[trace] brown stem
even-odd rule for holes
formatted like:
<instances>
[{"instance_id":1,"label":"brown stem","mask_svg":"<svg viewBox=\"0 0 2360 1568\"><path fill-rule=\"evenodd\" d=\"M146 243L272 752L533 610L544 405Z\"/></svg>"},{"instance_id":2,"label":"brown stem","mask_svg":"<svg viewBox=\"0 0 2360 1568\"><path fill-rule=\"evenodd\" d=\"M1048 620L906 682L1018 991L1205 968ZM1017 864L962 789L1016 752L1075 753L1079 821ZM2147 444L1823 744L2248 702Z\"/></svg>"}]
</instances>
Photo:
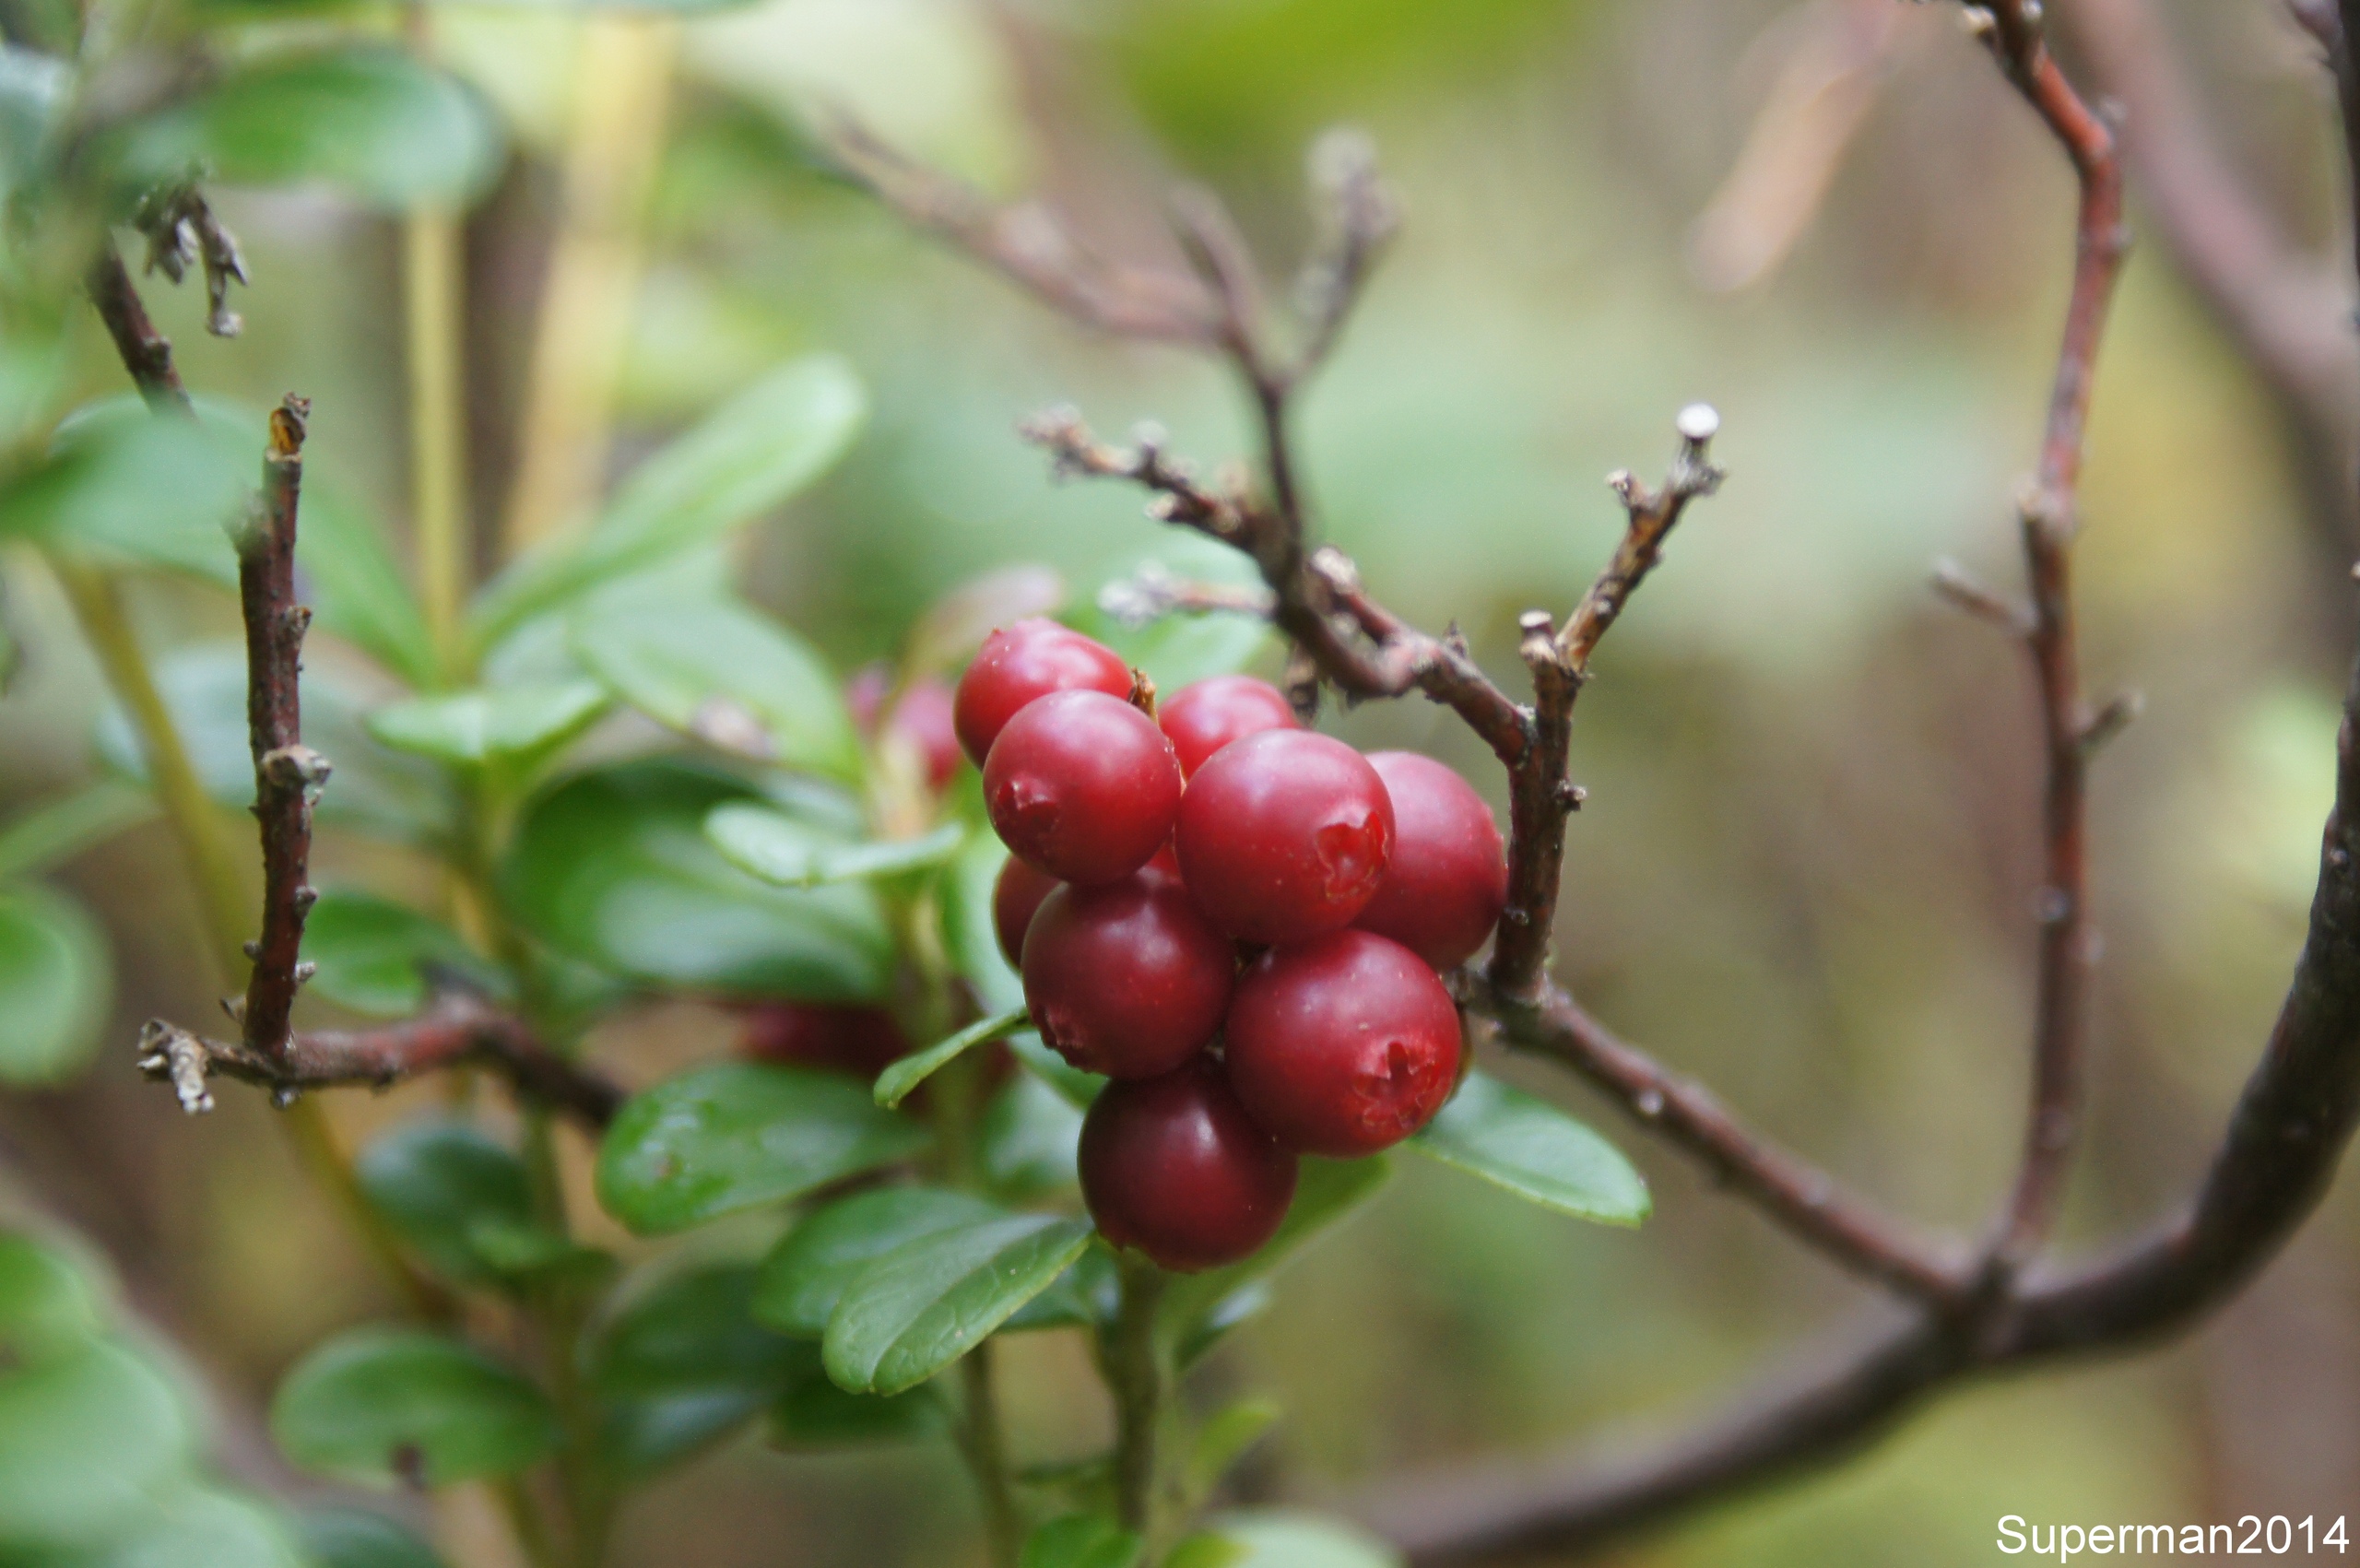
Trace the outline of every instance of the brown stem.
<instances>
[{"instance_id":1,"label":"brown stem","mask_svg":"<svg viewBox=\"0 0 2360 1568\"><path fill-rule=\"evenodd\" d=\"M87 289L140 395L152 410L193 414L193 404L176 369L170 341L156 329L112 239L104 242L85 277Z\"/></svg>"}]
</instances>

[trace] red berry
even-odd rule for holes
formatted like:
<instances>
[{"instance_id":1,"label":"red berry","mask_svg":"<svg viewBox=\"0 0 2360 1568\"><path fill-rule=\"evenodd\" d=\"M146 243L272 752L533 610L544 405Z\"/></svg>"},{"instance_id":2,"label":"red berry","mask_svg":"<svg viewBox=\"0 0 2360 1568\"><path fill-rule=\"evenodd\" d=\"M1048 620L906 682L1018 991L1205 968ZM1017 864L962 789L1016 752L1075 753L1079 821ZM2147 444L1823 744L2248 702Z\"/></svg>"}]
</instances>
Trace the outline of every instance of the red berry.
<instances>
[{"instance_id":1,"label":"red berry","mask_svg":"<svg viewBox=\"0 0 2360 1568\"><path fill-rule=\"evenodd\" d=\"M1507 875L1503 841L1490 808L1473 788L1449 767L1415 752L1389 751L1370 754L1367 760L1384 781L1394 809L1395 834L1390 859L1375 895L1353 924L1410 947L1436 970L1452 970L1474 955L1495 927L1506 900Z\"/></svg>"},{"instance_id":2,"label":"red berry","mask_svg":"<svg viewBox=\"0 0 2360 1568\"><path fill-rule=\"evenodd\" d=\"M1032 1020L1046 1043L1076 1067L1121 1079L1144 1079L1168 1072L1198 1052L1220 1031L1237 971L1233 946L1206 922L1176 881L1145 869L1121 881L1100 887L1066 887L1051 893L1032 922L1022 952L1023 985Z\"/></svg>"},{"instance_id":3,"label":"red berry","mask_svg":"<svg viewBox=\"0 0 2360 1568\"><path fill-rule=\"evenodd\" d=\"M1266 954L1242 975L1226 1024L1226 1064L1231 1084L1255 1120L1291 1150L1344 1158L1364 1155L1397 1143L1423 1126L1440 1109L1455 1085L1462 1041L1457 1015L1448 992L1417 954L1382 937L1352 929Z\"/></svg>"},{"instance_id":4,"label":"red berry","mask_svg":"<svg viewBox=\"0 0 2360 1568\"><path fill-rule=\"evenodd\" d=\"M1169 743L1149 717L1125 701L1092 690L1052 693L1026 706L1002 730L985 766L984 794L992 825L1015 855L1061 880L1087 885L1117 880L1144 866L1171 835L1180 803L1182 780Z\"/></svg>"},{"instance_id":5,"label":"red berry","mask_svg":"<svg viewBox=\"0 0 2360 1568\"><path fill-rule=\"evenodd\" d=\"M1261 1248L1282 1221L1296 1185L1296 1160L1252 1122L1211 1060L1201 1057L1159 1078L1109 1083L1085 1115L1079 1149L1080 1179L1087 1206L1102 1234L1116 1246L1137 1249L1165 1269L1189 1273L1235 1261Z\"/></svg>"},{"instance_id":6,"label":"red berry","mask_svg":"<svg viewBox=\"0 0 2360 1568\"><path fill-rule=\"evenodd\" d=\"M883 726L910 743L924 764L929 786L939 792L955 773L962 750L954 726L952 689L938 678L926 677L910 683L883 715ZM879 730L880 713L894 686L891 667L880 662L864 666L846 685L845 699L856 723L864 734L874 736Z\"/></svg>"},{"instance_id":7,"label":"red berry","mask_svg":"<svg viewBox=\"0 0 2360 1568\"><path fill-rule=\"evenodd\" d=\"M1239 674L1201 679L1182 689L1162 706L1158 722L1173 743L1185 776L1193 776L1202 763L1226 745L1246 735L1270 729L1293 729L1301 726L1284 693L1267 682Z\"/></svg>"},{"instance_id":8,"label":"red berry","mask_svg":"<svg viewBox=\"0 0 2360 1568\"><path fill-rule=\"evenodd\" d=\"M1381 778L1358 751L1330 737L1302 730L1268 730L1248 735L1216 752L1188 783L1174 839L1184 882L1214 925L1243 941L1274 943L1299 940L1349 925L1374 894L1386 864L1394 831L1393 812Z\"/></svg>"},{"instance_id":9,"label":"red berry","mask_svg":"<svg viewBox=\"0 0 2360 1568\"><path fill-rule=\"evenodd\" d=\"M810 1067L841 1072L869 1079L912 1048L890 1012L881 1008L833 1006L796 1003L764 1003L745 1010L738 1049L747 1058L775 1065Z\"/></svg>"},{"instance_id":10,"label":"red berry","mask_svg":"<svg viewBox=\"0 0 2360 1568\"><path fill-rule=\"evenodd\" d=\"M995 883L993 901L993 925L1000 951L1012 968L1021 966L1024 937L1038 909L1050 893L1064 884L1011 855L1005 863Z\"/></svg>"},{"instance_id":11,"label":"red berry","mask_svg":"<svg viewBox=\"0 0 2360 1568\"><path fill-rule=\"evenodd\" d=\"M983 767L997 736L1012 717L1035 700L1061 690L1091 690L1127 700L1132 689L1131 672L1116 654L1095 641L1048 619L1032 618L991 633L959 683L954 702L954 723L957 738L972 760Z\"/></svg>"}]
</instances>

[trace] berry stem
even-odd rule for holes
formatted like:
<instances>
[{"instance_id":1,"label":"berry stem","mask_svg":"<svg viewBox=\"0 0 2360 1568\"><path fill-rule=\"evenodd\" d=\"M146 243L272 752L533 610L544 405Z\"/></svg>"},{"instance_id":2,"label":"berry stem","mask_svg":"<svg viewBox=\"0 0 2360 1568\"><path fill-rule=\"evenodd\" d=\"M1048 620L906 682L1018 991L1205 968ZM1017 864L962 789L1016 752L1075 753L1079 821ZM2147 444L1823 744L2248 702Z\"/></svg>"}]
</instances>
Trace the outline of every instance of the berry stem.
<instances>
[{"instance_id":1,"label":"berry stem","mask_svg":"<svg viewBox=\"0 0 2360 1568\"><path fill-rule=\"evenodd\" d=\"M1117 1426L1115 1463L1117 1515L1121 1524L1149 1539L1148 1564L1155 1561L1159 1495L1157 1443L1162 1417L1165 1378L1156 1338L1158 1311L1168 1277L1157 1266L1129 1253L1119 1254L1121 1296L1119 1309L1102 1343L1101 1370L1115 1397Z\"/></svg>"},{"instance_id":2,"label":"berry stem","mask_svg":"<svg viewBox=\"0 0 2360 1568\"><path fill-rule=\"evenodd\" d=\"M993 1568L1017 1568L1022 1550L1024 1526L1009 1481L996 1388L993 1342L986 1338L960 1362L965 1410L959 1443L977 1482Z\"/></svg>"}]
</instances>

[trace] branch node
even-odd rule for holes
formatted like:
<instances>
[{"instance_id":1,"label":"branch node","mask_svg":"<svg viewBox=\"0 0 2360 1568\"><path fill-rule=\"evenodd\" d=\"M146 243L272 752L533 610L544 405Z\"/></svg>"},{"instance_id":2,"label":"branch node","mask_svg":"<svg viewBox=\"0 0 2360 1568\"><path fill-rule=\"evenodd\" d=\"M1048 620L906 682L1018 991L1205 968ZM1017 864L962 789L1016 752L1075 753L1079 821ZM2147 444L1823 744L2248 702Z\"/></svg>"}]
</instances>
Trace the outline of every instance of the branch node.
<instances>
[{"instance_id":1,"label":"branch node","mask_svg":"<svg viewBox=\"0 0 2360 1568\"><path fill-rule=\"evenodd\" d=\"M1956 561L1945 557L1936 562L1929 582L1934 594L1953 607L2017 636L2029 636L2036 625L2032 610L1982 584Z\"/></svg>"},{"instance_id":2,"label":"branch node","mask_svg":"<svg viewBox=\"0 0 2360 1568\"><path fill-rule=\"evenodd\" d=\"M2084 725L2078 737L2078 744L2084 758L2093 756L2129 727L2143 712L2143 695L2133 690L2118 694L2108 701Z\"/></svg>"},{"instance_id":3,"label":"branch node","mask_svg":"<svg viewBox=\"0 0 2360 1568\"><path fill-rule=\"evenodd\" d=\"M138 1039L139 1056L136 1064L144 1076L171 1082L180 1105L186 1114L196 1114L211 1111L216 1104L206 1081L211 1063L210 1054L199 1038L159 1019L152 1019L143 1025Z\"/></svg>"}]
</instances>

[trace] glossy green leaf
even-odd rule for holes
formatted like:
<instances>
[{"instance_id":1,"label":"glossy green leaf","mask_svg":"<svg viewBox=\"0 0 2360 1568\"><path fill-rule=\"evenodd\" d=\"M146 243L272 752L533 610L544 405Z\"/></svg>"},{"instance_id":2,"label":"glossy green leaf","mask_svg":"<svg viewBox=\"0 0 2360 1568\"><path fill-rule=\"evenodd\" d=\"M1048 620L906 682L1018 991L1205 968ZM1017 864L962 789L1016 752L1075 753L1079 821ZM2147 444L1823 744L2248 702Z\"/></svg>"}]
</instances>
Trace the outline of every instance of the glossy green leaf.
<instances>
[{"instance_id":1,"label":"glossy green leaf","mask_svg":"<svg viewBox=\"0 0 2360 1568\"><path fill-rule=\"evenodd\" d=\"M1154 548L1115 577L1095 603L1072 618L1076 627L1105 643L1132 666L1145 669L1165 698L1196 680L1238 672L1273 654L1278 643L1266 620L1244 613L1161 614L1130 621L1109 610L1125 608L1125 595L1133 584L1178 580L1258 590L1262 580L1248 556L1198 535L1173 531L1159 538Z\"/></svg>"},{"instance_id":2,"label":"glossy green leaf","mask_svg":"<svg viewBox=\"0 0 2360 1568\"><path fill-rule=\"evenodd\" d=\"M840 1386L855 1392L898 1393L923 1382L978 1344L1032 1298L1049 1287L1087 1246L1093 1232L1087 1221L1028 1213L920 1236L879 1258L851 1281L830 1320L822 1346L826 1370Z\"/></svg>"},{"instance_id":3,"label":"glossy green leaf","mask_svg":"<svg viewBox=\"0 0 2360 1568\"><path fill-rule=\"evenodd\" d=\"M536 801L524 815L501 876L505 902L518 920L559 951L646 983L752 996L850 1003L879 1000L890 986L895 950L883 907L872 890L856 882L800 890L771 887L727 863L703 834L704 818L720 804L754 798L746 787L726 777L676 762L653 760L577 776Z\"/></svg>"},{"instance_id":4,"label":"glossy green leaf","mask_svg":"<svg viewBox=\"0 0 2360 1568\"><path fill-rule=\"evenodd\" d=\"M1235 1292L1272 1270L1309 1239L1345 1216L1381 1188L1390 1173L1385 1155L1346 1161L1309 1158L1301 1160L1296 1195L1276 1234L1260 1250L1236 1263L1178 1279L1167 1289L1160 1313L1160 1330L1174 1344L1204 1344L1198 1330L1205 1319Z\"/></svg>"},{"instance_id":5,"label":"glossy green leaf","mask_svg":"<svg viewBox=\"0 0 2360 1568\"><path fill-rule=\"evenodd\" d=\"M832 1181L908 1157L927 1144L927 1135L907 1120L877 1108L863 1087L834 1075L733 1061L701 1068L656 1086L627 1102L604 1138L596 1168L597 1193L608 1210L636 1232L654 1234L678 1231L729 1212L795 1197Z\"/></svg>"},{"instance_id":6,"label":"glossy green leaf","mask_svg":"<svg viewBox=\"0 0 2360 1568\"><path fill-rule=\"evenodd\" d=\"M502 135L490 106L460 81L393 47L365 44L324 51L266 55L232 68L189 98L128 129L119 152L134 183L177 177L192 166L206 167L226 183L246 185L324 182L364 203L391 210L426 204L459 205L489 186L503 158Z\"/></svg>"},{"instance_id":7,"label":"glossy green leaf","mask_svg":"<svg viewBox=\"0 0 2360 1568\"><path fill-rule=\"evenodd\" d=\"M10 1547L58 1546L113 1534L193 1458L193 1436L187 1413L171 1385L143 1358L116 1341L101 1339L37 1362L0 1371L0 1556Z\"/></svg>"},{"instance_id":8,"label":"glossy green leaf","mask_svg":"<svg viewBox=\"0 0 2360 1568\"><path fill-rule=\"evenodd\" d=\"M1013 1034L1027 1027L1029 1015L1021 1008L983 1019L934 1045L895 1060L879 1074L872 1089L876 1103L888 1109L896 1108L926 1079L970 1049Z\"/></svg>"},{"instance_id":9,"label":"glossy green leaf","mask_svg":"<svg viewBox=\"0 0 2360 1568\"><path fill-rule=\"evenodd\" d=\"M346 1332L316 1349L289 1372L279 1386L270 1410L271 1432L287 1457L307 1469L360 1480L384 1480L414 1469L430 1485L514 1473L541 1459L558 1444L560 1434L553 1409L538 1387L509 1367L471 1347L424 1330L372 1326Z\"/></svg>"},{"instance_id":10,"label":"glossy green leaf","mask_svg":"<svg viewBox=\"0 0 2360 1568\"><path fill-rule=\"evenodd\" d=\"M297 1533L314 1568L443 1568L442 1562L429 1544L405 1526L383 1515L359 1508L323 1505L303 1511L296 1519Z\"/></svg>"},{"instance_id":11,"label":"glossy green leaf","mask_svg":"<svg viewBox=\"0 0 2360 1568\"><path fill-rule=\"evenodd\" d=\"M536 1220L525 1166L515 1153L465 1121L431 1115L394 1128L373 1139L355 1162L354 1176L363 1194L400 1237L444 1278L468 1284L493 1283L569 1267L591 1267L599 1255L579 1247Z\"/></svg>"},{"instance_id":12,"label":"glossy green leaf","mask_svg":"<svg viewBox=\"0 0 2360 1568\"><path fill-rule=\"evenodd\" d=\"M968 835L961 824L948 824L915 839L845 843L800 817L753 804L733 803L717 808L706 819L706 832L726 859L750 874L779 887L811 888L843 881L901 876L933 868L950 859Z\"/></svg>"},{"instance_id":13,"label":"glossy green leaf","mask_svg":"<svg viewBox=\"0 0 2360 1568\"><path fill-rule=\"evenodd\" d=\"M574 657L620 699L679 733L754 760L856 781L863 766L859 741L835 677L820 656L787 629L739 601L726 597L683 601L661 596L631 595L610 603L604 595L572 623Z\"/></svg>"},{"instance_id":14,"label":"glossy green leaf","mask_svg":"<svg viewBox=\"0 0 2360 1568\"><path fill-rule=\"evenodd\" d=\"M244 444L233 428L218 420L155 419L135 397L108 398L79 409L61 425L45 457L12 475L0 474L0 536L30 536L104 559L166 565L221 581L234 581L234 553L227 529L242 516L259 477L261 446Z\"/></svg>"},{"instance_id":15,"label":"glossy green leaf","mask_svg":"<svg viewBox=\"0 0 2360 1568\"><path fill-rule=\"evenodd\" d=\"M1538 1204L1569 1215L1618 1225L1637 1225L1650 1213L1651 1202L1645 1181L1619 1150L1594 1131L1543 1101L1480 1072L1470 1073L1435 1119L1409 1142L1410 1148Z\"/></svg>"},{"instance_id":16,"label":"glossy green leaf","mask_svg":"<svg viewBox=\"0 0 2360 1568\"><path fill-rule=\"evenodd\" d=\"M82 906L38 883L0 887L0 1084L34 1085L61 1082L86 1063L98 1046L111 999L113 968L105 937Z\"/></svg>"},{"instance_id":17,"label":"glossy green leaf","mask_svg":"<svg viewBox=\"0 0 2360 1568\"><path fill-rule=\"evenodd\" d=\"M344 638L372 655L413 687L432 685L439 664L422 611L389 547L387 527L346 489L315 471L307 474L300 516L297 560L317 628Z\"/></svg>"},{"instance_id":18,"label":"glossy green leaf","mask_svg":"<svg viewBox=\"0 0 2360 1568\"><path fill-rule=\"evenodd\" d=\"M755 1272L749 1264L718 1264L676 1271L633 1297L592 1337L585 1360L591 1386L612 1408L608 1446L627 1472L643 1475L668 1465L733 1431L786 1392L812 1365L810 1348L771 1332L749 1315Z\"/></svg>"},{"instance_id":19,"label":"glossy green leaf","mask_svg":"<svg viewBox=\"0 0 2360 1568\"><path fill-rule=\"evenodd\" d=\"M1103 1515L1070 1515L1047 1521L1035 1528L1024 1542L1020 1568L1134 1568L1144 1550L1143 1539Z\"/></svg>"},{"instance_id":20,"label":"glossy green leaf","mask_svg":"<svg viewBox=\"0 0 2360 1568\"><path fill-rule=\"evenodd\" d=\"M157 808L147 792L112 780L103 780L22 813L0 830L0 881L34 874L65 862L99 843L154 817Z\"/></svg>"},{"instance_id":21,"label":"glossy green leaf","mask_svg":"<svg viewBox=\"0 0 2360 1568\"><path fill-rule=\"evenodd\" d=\"M527 771L582 733L607 711L609 697L602 687L587 681L515 686L412 699L373 710L364 721L371 735L391 749L467 767L504 766L518 772Z\"/></svg>"},{"instance_id":22,"label":"glossy green leaf","mask_svg":"<svg viewBox=\"0 0 2360 1568\"><path fill-rule=\"evenodd\" d=\"M108 1539L103 1546L73 1554L69 1568L320 1568L280 1517L250 1499L183 1479L134 1515L130 1530Z\"/></svg>"},{"instance_id":23,"label":"glossy green leaf","mask_svg":"<svg viewBox=\"0 0 2360 1568\"><path fill-rule=\"evenodd\" d=\"M1303 1511L1272 1509L1246 1511L1215 1516L1202 1538L1210 1537L1234 1547L1234 1553L1217 1559L1231 1568L1406 1568L1406 1559L1394 1548L1357 1528ZM1185 1542L1171 1560L1178 1568L1188 1547Z\"/></svg>"},{"instance_id":24,"label":"glossy green leaf","mask_svg":"<svg viewBox=\"0 0 2360 1568\"><path fill-rule=\"evenodd\" d=\"M440 969L465 978L471 984L496 995L503 988L501 975L448 926L401 903L356 890L331 889L322 892L306 921L301 954L317 968L308 990L345 1008L379 1017L407 1017L419 1011L430 998L429 971Z\"/></svg>"},{"instance_id":25,"label":"glossy green leaf","mask_svg":"<svg viewBox=\"0 0 2360 1568\"><path fill-rule=\"evenodd\" d=\"M678 556L778 507L823 474L848 446L867 416L867 395L847 362L824 354L793 361L748 389L633 471L591 526L527 555L486 588L471 617L478 643L489 649L533 617L558 608L595 587Z\"/></svg>"},{"instance_id":26,"label":"glossy green leaf","mask_svg":"<svg viewBox=\"0 0 2360 1568\"><path fill-rule=\"evenodd\" d=\"M773 1248L761 1264L752 1310L758 1318L782 1333L820 1338L848 1284L877 1259L920 1237L981 1223L1003 1216L1005 1211L968 1194L934 1187L899 1186L879 1188L837 1200L807 1217Z\"/></svg>"},{"instance_id":27,"label":"glossy green leaf","mask_svg":"<svg viewBox=\"0 0 2360 1568\"><path fill-rule=\"evenodd\" d=\"M995 1193L1019 1199L1071 1189L1079 1181L1077 1161L1082 1113L1037 1076L1028 1072L1015 1075L986 1106L980 1131L980 1154L984 1173Z\"/></svg>"},{"instance_id":28,"label":"glossy green leaf","mask_svg":"<svg viewBox=\"0 0 2360 1568\"><path fill-rule=\"evenodd\" d=\"M21 1232L0 1231L0 1365L27 1367L81 1349L102 1334L108 1320L102 1292L79 1264L57 1248Z\"/></svg>"},{"instance_id":29,"label":"glossy green leaf","mask_svg":"<svg viewBox=\"0 0 2360 1568\"><path fill-rule=\"evenodd\" d=\"M301 679L305 742L329 759L334 770L316 809L320 820L412 843L439 835L447 825L451 805L438 769L429 762L392 751L370 737L360 722L360 702L316 661L309 661ZM245 655L242 643L207 643L175 650L154 662L157 685L204 786L217 802L242 810L255 798L247 726ZM96 739L101 756L120 772L144 780L145 769L130 724L119 707L110 706L100 719Z\"/></svg>"},{"instance_id":30,"label":"glossy green leaf","mask_svg":"<svg viewBox=\"0 0 2360 1568\"><path fill-rule=\"evenodd\" d=\"M771 1406L768 1437L774 1445L788 1450L829 1449L914 1441L938 1435L950 1426L950 1413L930 1387L921 1386L892 1397L851 1394L838 1387L826 1374L818 1343L796 1341L803 1357L787 1389Z\"/></svg>"}]
</instances>

